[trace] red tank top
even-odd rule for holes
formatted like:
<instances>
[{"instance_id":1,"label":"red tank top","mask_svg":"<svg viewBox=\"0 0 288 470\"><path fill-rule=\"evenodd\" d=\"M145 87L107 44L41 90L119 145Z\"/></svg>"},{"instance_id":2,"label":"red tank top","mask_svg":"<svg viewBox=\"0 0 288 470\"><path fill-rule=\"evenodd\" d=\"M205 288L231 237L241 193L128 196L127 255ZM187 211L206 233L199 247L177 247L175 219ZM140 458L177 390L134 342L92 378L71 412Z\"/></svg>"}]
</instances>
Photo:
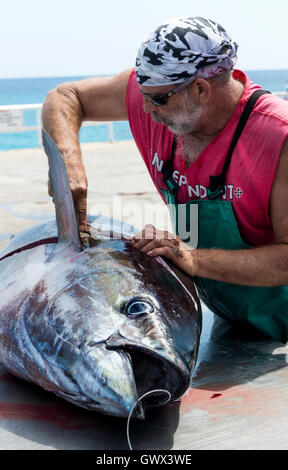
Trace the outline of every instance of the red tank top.
<instances>
[{"instance_id":1,"label":"red tank top","mask_svg":"<svg viewBox=\"0 0 288 470\"><path fill-rule=\"evenodd\" d=\"M275 239L269 214L269 198L282 147L288 135L288 102L271 94L266 94L259 98L254 108L234 150L231 161L226 177L226 191L221 199L231 202L240 233L244 241L253 246L275 243ZM180 187L177 196L179 203L185 203L192 199L206 199L210 181L210 175L219 175L222 171L229 147L234 133L246 103L254 91L262 87L252 83L245 73L235 69L233 76L245 85L244 91L235 111L221 132L202 152L192 165L186 167L182 140L180 136L174 161L174 177ZM170 158L173 139L173 135L166 126L153 121L149 113L145 113L143 109L143 98L138 88L135 71L133 71L128 82L126 100L129 122L133 136L154 183L159 192L166 189L161 171L164 161Z\"/></svg>"}]
</instances>

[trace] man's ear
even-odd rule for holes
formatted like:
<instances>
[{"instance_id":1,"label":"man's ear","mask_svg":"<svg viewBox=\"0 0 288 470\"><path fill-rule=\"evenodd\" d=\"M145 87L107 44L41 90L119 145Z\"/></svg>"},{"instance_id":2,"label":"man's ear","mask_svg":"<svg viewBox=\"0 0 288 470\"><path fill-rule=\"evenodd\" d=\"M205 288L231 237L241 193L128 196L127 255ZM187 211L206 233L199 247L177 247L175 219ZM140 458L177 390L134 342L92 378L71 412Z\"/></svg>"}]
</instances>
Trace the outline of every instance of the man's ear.
<instances>
[{"instance_id":1,"label":"man's ear","mask_svg":"<svg viewBox=\"0 0 288 470\"><path fill-rule=\"evenodd\" d=\"M195 104L199 105L203 105L207 104L210 98L211 94L211 87L210 83L206 80L202 78L197 78L192 84L189 90Z\"/></svg>"}]
</instances>

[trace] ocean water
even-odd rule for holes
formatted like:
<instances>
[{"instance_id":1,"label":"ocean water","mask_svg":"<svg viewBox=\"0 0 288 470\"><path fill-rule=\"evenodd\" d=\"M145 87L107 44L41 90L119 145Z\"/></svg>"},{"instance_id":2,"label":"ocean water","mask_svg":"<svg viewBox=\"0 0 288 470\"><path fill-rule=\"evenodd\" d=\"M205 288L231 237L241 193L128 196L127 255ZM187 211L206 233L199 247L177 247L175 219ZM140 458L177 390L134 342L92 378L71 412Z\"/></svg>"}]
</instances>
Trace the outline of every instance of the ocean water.
<instances>
[{"instance_id":1,"label":"ocean water","mask_svg":"<svg viewBox=\"0 0 288 470\"><path fill-rule=\"evenodd\" d=\"M61 77L4 79L0 79L0 105L13 105L23 104L42 103L47 93L60 84L69 81L81 80L89 77ZM245 71L254 82L259 84L265 89L272 91L285 91L285 87L288 80L288 70L259 70L255 71ZM33 148L38 146L37 131L13 133L0 133L0 150L5 150L21 148ZM98 126L96 127L81 128L80 133L80 142L85 142L108 141L109 137L108 130L108 126ZM115 140L123 140L132 139L132 135L129 126L127 122L114 122L113 127ZM36 124L36 111L24 111L24 125L31 126Z\"/></svg>"}]
</instances>

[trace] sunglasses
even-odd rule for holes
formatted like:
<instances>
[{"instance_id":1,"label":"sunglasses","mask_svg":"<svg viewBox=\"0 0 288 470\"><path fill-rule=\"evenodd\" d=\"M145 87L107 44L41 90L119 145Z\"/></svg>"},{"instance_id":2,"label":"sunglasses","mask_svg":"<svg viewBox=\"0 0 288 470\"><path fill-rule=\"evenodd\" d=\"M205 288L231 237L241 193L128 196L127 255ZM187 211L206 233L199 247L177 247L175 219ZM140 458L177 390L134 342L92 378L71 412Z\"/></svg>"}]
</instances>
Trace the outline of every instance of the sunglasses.
<instances>
[{"instance_id":1,"label":"sunglasses","mask_svg":"<svg viewBox=\"0 0 288 470\"><path fill-rule=\"evenodd\" d=\"M197 77L193 76L183 82L168 92L164 94L154 94L156 95L146 93L139 89L140 93L150 102L156 106L162 106L166 104L169 98L173 95L177 93L185 88L195 80L196 78Z\"/></svg>"}]
</instances>

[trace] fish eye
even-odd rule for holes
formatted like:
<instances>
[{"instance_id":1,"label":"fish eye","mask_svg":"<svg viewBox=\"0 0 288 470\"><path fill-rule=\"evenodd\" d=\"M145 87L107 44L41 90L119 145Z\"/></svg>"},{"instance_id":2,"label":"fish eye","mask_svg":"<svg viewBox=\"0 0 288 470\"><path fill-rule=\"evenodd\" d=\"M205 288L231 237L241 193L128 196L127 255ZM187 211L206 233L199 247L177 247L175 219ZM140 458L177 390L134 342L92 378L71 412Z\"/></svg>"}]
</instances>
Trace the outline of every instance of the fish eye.
<instances>
[{"instance_id":1,"label":"fish eye","mask_svg":"<svg viewBox=\"0 0 288 470\"><path fill-rule=\"evenodd\" d=\"M148 313L153 313L154 309L153 305L145 299L137 298L133 298L135 299L131 299L125 306L124 309L124 313L125 313L130 316L137 316Z\"/></svg>"}]
</instances>

